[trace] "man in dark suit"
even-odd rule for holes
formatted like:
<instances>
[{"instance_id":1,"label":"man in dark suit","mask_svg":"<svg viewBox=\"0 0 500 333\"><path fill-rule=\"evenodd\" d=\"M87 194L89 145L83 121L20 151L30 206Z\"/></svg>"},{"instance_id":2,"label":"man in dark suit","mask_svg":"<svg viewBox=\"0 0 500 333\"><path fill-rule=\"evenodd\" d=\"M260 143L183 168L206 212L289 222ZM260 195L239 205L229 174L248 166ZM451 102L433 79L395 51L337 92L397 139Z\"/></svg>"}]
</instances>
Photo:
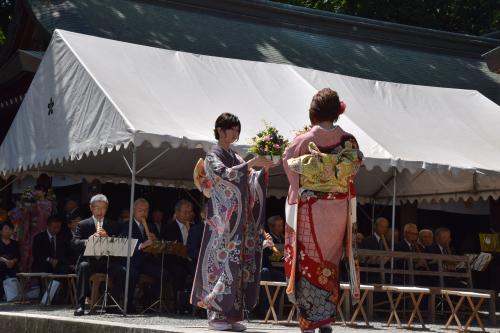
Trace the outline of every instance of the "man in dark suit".
<instances>
[{"instance_id":1,"label":"man in dark suit","mask_svg":"<svg viewBox=\"0 0 500 333\"><path fill-rule=\"evenodd\" d=\"M261 280L266 281L285 281L284 267L278 263L284 263L284 257L274 259L276 256L275 251L282 253L285 241L284 238L284 220L278 215L269 217L267 221L269 232L266 236L267 242L265 240L264 245L262 263ZM270 245L266 246L268 242Z\"/></svg>"},{"instance_id":2,"label":"man in dark suit","mask_svg":"<svg viewBox=\"0 0 500 333\"><path fill-rule=\"evenodd\" d=\"M412 223L409 223L404 226L404 234L403 241L396 244L395 245L395 251L404 252L417 252L418 229L416 225Z\"/></svg>"},{"instance_id":3,"label":"man in dark suit","mask_svg":"<svg viewBox=\"0 0 500 333\"><path fill-rule=\"evenodd\" d=\"M176 203L174 210L175 212L174 218L166 224L164 231L161 238L166 241L176 242L186 247L187 243L189 232L194 215L192 203L186 200L181 200ZM178 298L180 294L178 293L185 291L188 287L188 278L190 274L190 259L187 255L187 247L185 253L171 254L166 256L167 270L172 280L172 282L174 293ZM182 304L178 304L178 306L182 306Z\"/></svg>"},{"instance_id":4,"label":"man in dark suit","mask_svg":"<svg viewBox=\"0 0 500 333\"><path fill-rule=\"evenodd\" d=\"M140 274L146 275L152 278L153 282L150 289L145 290L145 305L151 304L153 300L159 297L160 290L161 268L161 256L154 255L147 252L147 247L152 245L152 243L158 239L151 230L152 225L148 223L149 235L143 223L146 223L149 211L149 202L143 198L139 198L134 203L132 227L132 238L138 240L134 253L131 259L131 266L129 282L131 290L135 290L136 285ZM128 225L121 228L121 236L128 237Z\"/></svg>"},{"instance_id":5,"label":"man in dark suit","mask_svg":"<svg viewBox=\"0 0 500 333\"><path fill-rule=\"evenodd\" d=\"M427 253L427 248L433 245L434 239L433 231L429 229L423 229L419 231L418 248L420 249L420 253L421 252Z\"/></svg>"},{"instance_id":6,"label":"man in dark suit","mask_svg":"<svg viewBox=\"0 0 500 333\"><path fill-rule=\"evenodd\" d=\"M191 226L189 230L187 241L187 246L188 256L190 260L190 272L194 275L196 268L202 241L203 233L205 224L203 222L199 223L196 223Z\"/></svg>"},{"instance_id":7,"label":"man in dark suit","mask_svg":"<svg viewBox=\"0 0 500 333\"><path fill-rule=\"evenodd\" d=\"M162 210L158 209L154 209L151 214L150 232L154 233L157 239L162 240L161 236L164 231L165 227L164 214Z\"/></svg>"},{"instance_id":8,"label":"man in dark suit","mask_svg":"<svg viewBox=\"0 0 500 333\"><path fill-rule=\"evenodd\" d=\"M455 253L451 248L451 230L445 227L442 227L435 230L435 243L430 246L426 248L426 252L429 253L445 255L451 255ZM458 278L446 277L444 279L444 287L453 287L462 288L467 287L467 282L459 280ZM443 261L443 271L455 272L457 270L454 263L447 262ZM439 271L438 262L430 262L429 265L430 269L434 271ZM435 280L434 285L439 285L439 278L434 278Z\"/></svg>"},{"instance_id":9,"label":"man in dark suit","mask_svg":"<svg viewBox=\"0 0 500 333\"><path fill-rule=\"evenodd\" d=\"M34 237L32 250L33 256L32 272L39 272L59 274L69 274L72 270L70 267L71 249L69 241L61 233L63 221L55 215L48 218L46 231L41 232Z\"/></svg>"},{"instance_id":10,"label":"man in dark suit","mask_svg":"<svg viewBox=\"0 0 500 333\"><path fill-rule=\"evenodd\" d=\"M388 244L386 238L385 240L385 236L389 229L389 223L387 219L383 217L379 217L375 222L374 227L374 233L363 240L362 247L363 249L376 250L389 250Z\"/></svg>"},{"instance_id":11,"label":"man in dark suit","mask_svg":"<svg viewBox=\"0 0 500 333\"><path fill-rule=\"evenodd\" d=\"M368 237L364 238L361 248L371 250L377 250L386 251L390 250L389 246L385 237L389 229L389 222L385 217L380 217L376 219L374 226L374 233ZM362 279L369 283L381 283L381 275L378 273L368 273L366 274L362 274ZM379 263L375 260L370 260L366 265L373 267L379 267Z\"/></svg>"},{"instance_id":12,"label":"man in dark suit","mask_svg":"<svg viewBox=\"0 0 500 333\"><path fill-rule=\"evenodd\" d=\"M407 223L404 227L403 234L404 232L403 241L398 243L394 247L395 251L402 252L417 252L418 230L416 224L411 223ZM395 266L397 269L408 270L409 268L409 264L408 260L404 259L397 259ZM397 274L395 277L395 284L408 284L410 281L408 273L403 276Z\"/></svg>"},{"instance_id":13,"label":"man in dark suit","mask_svg":"<svg viewBox=\"0 0 500 333\"><path fill-rule=\"evenodd\" d=\"M90 289L89 283L89 279L91 275L98 272L102 273L106 273L107 259L104 257L88 257L83 255L86 245L86 241L91 237L115 237L119 235L118 226L116 222L105 218L108 207L108 199L103 194L97 194L90 199L90 210L93 216L79 222L71 243L75 251L80 255L77 264L77 307L74 313L75 316L80 316L84 314L85 299ZM109 275L113 282L113 287L111 291L115 299L118 300L121 293L124 289L126 269L118 258L111 257L109 264ZM129 307L129 312L133 312L133 308ZM129 290L129 295L134 295Z\"/></svg>"}]
</instances>

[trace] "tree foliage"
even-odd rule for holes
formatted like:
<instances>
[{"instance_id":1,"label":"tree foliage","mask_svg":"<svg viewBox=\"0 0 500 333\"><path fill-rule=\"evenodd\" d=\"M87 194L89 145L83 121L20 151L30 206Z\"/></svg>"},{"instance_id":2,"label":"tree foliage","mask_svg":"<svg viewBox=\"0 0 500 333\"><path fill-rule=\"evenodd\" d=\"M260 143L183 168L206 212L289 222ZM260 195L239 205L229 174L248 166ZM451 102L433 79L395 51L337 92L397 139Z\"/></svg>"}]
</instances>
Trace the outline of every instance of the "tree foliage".
<instances>
[{"instance_id":1,"label":"tree foliage","mask_svg":"<svg viewBox=\"0 0 500 333\"><path fill-rule=\"evenodd\" d=\"M500 29L500 0L494 0L276 0L280 2L338 13L397 23L453 32L479 35L495 31Z\"/></svg>"},{"instance_id":2,"label":"tree foliage","mask_svg":"<svg viewBox=\"0 0 500 333\"><path fill-rule=\"evenodd\" d=\"M7 34L9 23L10 25L11 17L15 1L13 0L0 0L0 45L2 45L5 41Z\"/></svg>"}]
</instances>

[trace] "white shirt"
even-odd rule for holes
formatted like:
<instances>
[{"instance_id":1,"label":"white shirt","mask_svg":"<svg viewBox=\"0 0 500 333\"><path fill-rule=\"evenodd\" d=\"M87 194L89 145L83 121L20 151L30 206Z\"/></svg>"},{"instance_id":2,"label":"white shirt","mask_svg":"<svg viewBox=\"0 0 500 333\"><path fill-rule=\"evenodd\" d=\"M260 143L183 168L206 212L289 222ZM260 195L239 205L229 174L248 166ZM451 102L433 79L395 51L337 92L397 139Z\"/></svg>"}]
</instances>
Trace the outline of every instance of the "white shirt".
<instances>
[{"instance_id":1,"label":"white shirt","mask_svg":"<svg viewBox=\"0 0 500 333\"><path fill-rule=\"evenodd\" d=\"M180 222L176 219L176 221L180 229L182 236L183 240L183 244L186 245L187 243L188 234L189 232L187 228L184 224Z\"/></svg>"},{"instance_id":2,"label":"white shirt","mask_svg":"<svg viewBox=\"0 0 500 333\"><path fill-rule=\"evenodd\" d=\"M411 243L406 239L404 239L410 249L414 250L416 249L412 243Z\"/></svg>"},{"instance_id":3,"label":"white shirt","mask_svg":"<svg viewBox=\"0 0 500 333\"><path fill-rule=\"evenodd\" d=\"M445 248L439 244L438 245L438 246L440 250L441 254L445 254ZM447 253L450 254L452 253ZM448 252L450 252L449 250Z\"/></svg>"},{"instance_id":4,"label":"white shirt","mask_svg":"<svg viewBox=\"0 0 500 333\"><path fill-rule=\"evenodd\" d=\"M376 238L378 243L380 243L380 241L381 237L375 232L374 231L374 235Z\"/></svg>"}]
</instances>

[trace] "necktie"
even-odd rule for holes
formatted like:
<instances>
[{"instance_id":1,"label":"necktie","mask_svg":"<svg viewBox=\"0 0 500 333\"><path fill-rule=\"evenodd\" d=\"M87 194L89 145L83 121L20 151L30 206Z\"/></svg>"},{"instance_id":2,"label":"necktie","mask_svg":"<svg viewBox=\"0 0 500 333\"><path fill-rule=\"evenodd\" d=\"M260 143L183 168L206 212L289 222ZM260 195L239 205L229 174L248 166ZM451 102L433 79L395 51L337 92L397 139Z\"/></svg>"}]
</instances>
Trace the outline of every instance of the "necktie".
<instances>
[{"instance_id":1,"label":"necktie","mask_svg":"<svg viewBox=\"0 0 500 333\"><path fill-rule=\"evenodd\" d=\"M142 238L145 239L144 231L144 227L142 223L139 223L139 227L141 234Z\"/></svg>"},{"instance_id":2,"label":"necktie","mask_svg":"<svg viewBox=\"0 0 500 333\"><path fill-rule=\"evenodd\" d=\"M55 258L56 256L55 237L54 239L53 235L50 239L51 253L51 258Z\"/></svg>"},{"instance_id":3,"label":"necktie","mask_svg":"<svg viewBox=\"0 0 500 333\"><path fill-rule=\"evenodd\" d=\"M379 249L381 250L385 250L383 242L383 240L381 237L379 240Z\"/></svg>"}]
</instances>

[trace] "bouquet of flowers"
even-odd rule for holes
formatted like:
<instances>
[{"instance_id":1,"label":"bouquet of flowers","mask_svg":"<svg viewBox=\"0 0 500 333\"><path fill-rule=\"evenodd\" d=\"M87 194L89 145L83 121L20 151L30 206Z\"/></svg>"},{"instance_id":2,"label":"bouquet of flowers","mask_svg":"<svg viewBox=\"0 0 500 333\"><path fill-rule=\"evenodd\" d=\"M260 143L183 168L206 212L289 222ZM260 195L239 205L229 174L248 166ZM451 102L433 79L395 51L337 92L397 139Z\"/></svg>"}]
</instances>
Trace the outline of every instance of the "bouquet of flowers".
<instances>
[{"instance_id":1,"label":"bouquet of flowers","mask_svg":"<svg viewBox=\"0 0 500 333\"><path fill-rule=\"evenodd\" d=\"M46 195L46 199L50 201L54 201L55 203L56 199L56 196L53 189L51 188L49 189L48 190Z\"/></svg>"},{"instance_id":2,"label":"bouquet of flowers","mask_svg":"<svg viewBox=\"0 0 500 333\"><path fill-rule=\"evenodd\" d=\"M21 196L21 202L27 206L31 205L32 203L36 202L36 198L31 188L31 187L27 186L29 187L25 188Z\"/></svg>"},{"instance_id":3,"label":"bouquet of flowers","mask_svg":"<svg viewBox=\"0 0 500 333\"><path fill-rule=\"evenodd\" d=\"M45 192L41 190L35 190L33 193L33 195L35 199L35 201L41 201L45 200Z\"/></svg>"},{"instance_id":4,"label":"bouquet of flowers","mask_svg":"<svg viewBox=\"0 0 500 333\"><path fill-rule=\"evenodd\" d=\"M311 131L312 125L305 125L304 127L299 130L298 129L295 133L295 136L297 136L307 133L310 129Z\"/></svg>"},{"instance_id":5,"label":"bouquet of flowers","mask_svg":"<svg viewBox=\"0 0 500 333\"><path fill-rule=\"evenodd\" d=\"M256 136L251 139L251 147L249 148L249 152L260 156L264 156L269 159L271 159L277 164L284 151L288 143L288 142L278 131L275 127L266 124L266 126L264 130L258 132Z\"/></svg>"}]
</instances>

